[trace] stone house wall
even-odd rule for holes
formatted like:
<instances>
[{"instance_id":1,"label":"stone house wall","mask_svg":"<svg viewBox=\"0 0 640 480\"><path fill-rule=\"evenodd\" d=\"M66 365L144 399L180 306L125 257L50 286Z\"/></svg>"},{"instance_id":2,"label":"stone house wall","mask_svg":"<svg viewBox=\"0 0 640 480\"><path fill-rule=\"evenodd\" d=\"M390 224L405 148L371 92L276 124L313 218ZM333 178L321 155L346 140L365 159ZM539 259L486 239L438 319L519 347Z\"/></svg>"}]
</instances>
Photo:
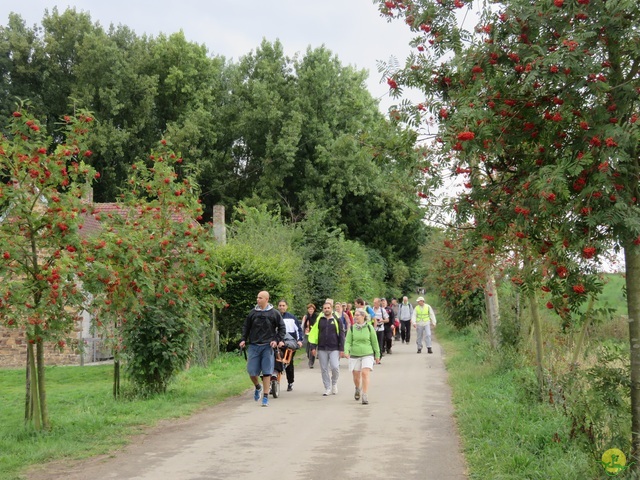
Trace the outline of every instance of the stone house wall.
<instances>
[{"instance_id":1,"label":"stone house wall","mask_svg":"<svg viewBox=\"0 0 640 480\"><path fill-rule=\"evenodd\" d=\"M13 328L7 328L0 326L0 368L23 368L26 366L27 350L27 342L23 329ZM67 345L62 351L53 343L45 343L45 365L78 365L80 362L80 355L76 353L75 349Z\"/></svg>"}]
</instances>

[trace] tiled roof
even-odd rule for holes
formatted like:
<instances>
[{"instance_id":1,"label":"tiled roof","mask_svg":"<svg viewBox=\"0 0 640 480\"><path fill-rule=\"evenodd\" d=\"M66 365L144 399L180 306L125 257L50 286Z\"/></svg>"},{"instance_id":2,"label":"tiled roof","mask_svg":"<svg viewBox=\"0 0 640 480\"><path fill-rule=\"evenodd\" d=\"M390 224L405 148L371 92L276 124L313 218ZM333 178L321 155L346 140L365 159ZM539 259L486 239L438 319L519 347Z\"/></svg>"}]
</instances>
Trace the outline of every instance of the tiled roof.
<instances>
[{"instance_id":1,"label":"tiled roof","mask_svg":"<svg viewBox=\"0 0 640 480\"><path fill-rule=\"evenodd\" d=\"M84 224L81 233L83 236L87 237L99 234L102 227L100 223L100 214L104 213L108 215L114 215L112 214L123 215L124 212L119 204L115 203L94 203L88 208L86 213L83 214L84 218Z\"/></svg>"},{"instance_id":2,"label":"tiled roof","mask_svg":"<svg viewBox=\"0 0 640 480\"><path fill-rule=\"evenodd\" d=\"M107 203L93 203L83 215L84 217L84 224L81 230L82 236L87 237L99 234L102 228L101 221L105 216L110 217L114 215L124 215L128 212L118 203L109 202ZM175 213L170 216L177 223L182 223L185 219L183 215ZM195 219L191 219L190 224L197 227L199 224Z\"/></svg>"}]
</instances>

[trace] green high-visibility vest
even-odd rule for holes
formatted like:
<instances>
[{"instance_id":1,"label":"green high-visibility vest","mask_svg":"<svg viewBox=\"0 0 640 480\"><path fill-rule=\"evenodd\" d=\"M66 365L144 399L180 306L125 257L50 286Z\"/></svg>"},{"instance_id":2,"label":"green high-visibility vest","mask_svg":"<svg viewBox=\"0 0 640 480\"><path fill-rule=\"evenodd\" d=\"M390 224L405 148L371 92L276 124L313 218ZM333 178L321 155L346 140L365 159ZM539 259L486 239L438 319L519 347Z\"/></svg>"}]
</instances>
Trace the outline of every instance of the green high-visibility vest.
<instances>
[{"instance_id":1,"label":"green high-visibility vest","mask_svg":"<svg viewBox=\"0 0 640 480\"><path fill-rule=\"evenodd\" d=\"M425 305L421 307L420 305L415 306L414 310L416 315L416 324L419 323L428 323L430 320L429 306L426 303Z\"/></svg>"},{"instance_id":2,"label":"green high-visibility vest","mask_svg":"<svg viewBox=\"0 0 640 480\"><path fill-rule=\"evenodd\" d=\"M308 342L311 344L317 344L319 335L319 324L321 318L327 318L323 316L318 316L316 322L311 328L308 338ZM340 321L333 312L331 317L326 319L335 324L336 331L339 336L340 331L339 329L340 325Z\"/></svg>"}]
</instances>

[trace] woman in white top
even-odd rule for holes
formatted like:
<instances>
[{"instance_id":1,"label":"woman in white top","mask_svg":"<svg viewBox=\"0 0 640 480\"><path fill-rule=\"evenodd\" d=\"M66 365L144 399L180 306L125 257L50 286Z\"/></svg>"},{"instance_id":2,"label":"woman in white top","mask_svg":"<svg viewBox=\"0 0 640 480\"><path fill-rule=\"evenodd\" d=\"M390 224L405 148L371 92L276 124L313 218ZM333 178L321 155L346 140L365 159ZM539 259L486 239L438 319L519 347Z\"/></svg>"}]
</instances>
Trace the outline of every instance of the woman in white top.
<instances>
[{"instance_id":1,"label":"woman in white top","mask_svg":"<svg viewBox=\"0 0 640 480\"><path fill-rule=\"evenodd\" d=\"M384 325L389 322L389 318L387 313L385 309L381 306L381 298L374 298L373 303L373 309L374 315L373 319L372 319L379 345L381 354L381 358L383 356L384 342Z\"/></svg>"}]
</instances>

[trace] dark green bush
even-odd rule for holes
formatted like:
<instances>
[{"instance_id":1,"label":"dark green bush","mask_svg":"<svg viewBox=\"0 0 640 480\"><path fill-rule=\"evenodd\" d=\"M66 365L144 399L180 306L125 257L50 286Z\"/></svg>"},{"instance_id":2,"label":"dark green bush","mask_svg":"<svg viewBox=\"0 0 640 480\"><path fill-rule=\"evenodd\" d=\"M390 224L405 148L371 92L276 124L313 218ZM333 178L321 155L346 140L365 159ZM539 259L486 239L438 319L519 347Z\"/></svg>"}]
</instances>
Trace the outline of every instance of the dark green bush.
<instances>
[{"instance_id":1,"label":"dark green bush","mask_svg":"<svg viewBox=\"0 0 640 480\"><path fill-rule=\"evenodd\" d=\"M193 322L189 321L187 317L179 312L148 306L141 315L130 319L123 325L122 332L125 348L124 353L127 359L126 366L126 373L131 378L139 393L146 394L163 393L174 374L184 367L190 356L190 349L193 336Z\"/></svg>"},{"instance_id":2,"label":"dark green bush","mask_svg":"<svg viewBox=\"0 0 640 480\"><path fill-rule=\"evenodd\" d=\"M458 329L462 329L468 326L481 321L485 315L485 306L484 293L482 289L478 289L470 292L458 293L452 291L448 292L447 298L442 298L441 304L447 313L448 321Z\"/></svg>"}]
</instances>

